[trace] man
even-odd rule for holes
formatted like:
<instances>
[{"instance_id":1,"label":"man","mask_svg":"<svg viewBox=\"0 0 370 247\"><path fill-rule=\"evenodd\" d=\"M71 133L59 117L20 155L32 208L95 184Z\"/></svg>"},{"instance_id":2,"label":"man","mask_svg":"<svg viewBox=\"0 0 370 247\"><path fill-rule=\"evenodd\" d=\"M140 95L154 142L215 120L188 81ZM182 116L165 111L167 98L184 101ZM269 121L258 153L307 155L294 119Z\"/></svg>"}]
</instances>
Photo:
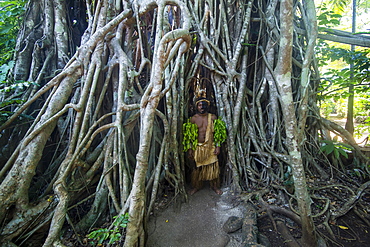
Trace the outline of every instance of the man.
<instances>
[{"instance_id":1,"label":"man","mask_svg":"<svg viewBox=\"0 0 370 247\"><path fill-rule=\"evenodd\" d=\"M205 98L201 98L196 101L196 113L192 118L191 116L190 122L197 125L198 129L198 144L194 151L193 149L189 149L188 153L190 158L195 160L196 166L192 173L191 177L191 181L193 189L190 191L190 195L195 193L203 187L203 181L209 181L212 189L220 196L223 192L219 188L220 181L219 180L219 175L220 173L217 155L220 153L220 146L214 146L214 130L213 126L214 120L218 118L213 114L209 113L209 108L210 102Z\"/></svg>"}]
</instances>

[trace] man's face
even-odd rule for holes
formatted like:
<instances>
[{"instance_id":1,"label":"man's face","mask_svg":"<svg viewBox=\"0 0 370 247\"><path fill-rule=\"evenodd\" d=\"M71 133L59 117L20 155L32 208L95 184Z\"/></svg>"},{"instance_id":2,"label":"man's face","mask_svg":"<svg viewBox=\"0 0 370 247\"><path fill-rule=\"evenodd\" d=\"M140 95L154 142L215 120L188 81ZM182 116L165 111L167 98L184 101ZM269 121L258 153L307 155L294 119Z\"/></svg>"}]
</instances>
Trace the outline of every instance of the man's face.
<instances>
[{"instance_id":1,"label":"man's face","mask_svg":"<svg viewBox=\"0 0 370 247\"><path fill-rule=\"evenodd\" d=\"M198 103L197 106L197 111L201 114L209 113L208 112L208 103L206 101L202 101Z\"/></svg>"}]
</instances>

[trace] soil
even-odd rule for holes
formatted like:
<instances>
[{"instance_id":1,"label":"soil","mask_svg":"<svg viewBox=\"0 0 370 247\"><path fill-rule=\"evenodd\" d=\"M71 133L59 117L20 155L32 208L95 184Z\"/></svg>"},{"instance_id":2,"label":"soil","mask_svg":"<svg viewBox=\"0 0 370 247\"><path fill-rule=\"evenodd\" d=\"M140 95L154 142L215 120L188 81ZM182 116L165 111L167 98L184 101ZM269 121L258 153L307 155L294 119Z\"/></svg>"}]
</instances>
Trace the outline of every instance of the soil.
<instances>
[{"instance_id":1,"label":"soil","mask_svg":"<svg viewBox=\"0 0 370 247\"><path fill-rule=\"evenodd\" d=\"M240 241L237 237L233 237L223 231L223 225L230 216L243 217L243 209L240 205L240 202L229 189L223 188L223 195L217 195L214 191L209 188L205 188L188 197L188 202L182 204L180 209L177 209L172 205L163 210L157 211L150 219L148 225L148 234L147 247L219 247L228 246L226 244ZM229 245L232 246L239 246L237 245Z\"/></svg>"},{"instance_id":2,"label":"soil","mask_svg":"<svg viewBox=\"0 0 370 247\"><path fill-rule=\"evenodd\" d=\"M318 230L320 234L327 242L327 247L365 247L370 246L370 228L356 216L352 212L347 215L339 219L335 225L336 226L332 226L336 239L334 240L328 238L329 234L319 225ZM272 247L289 247L286 240L283 238L279 232L275 231L273 226L270 220L265 218L259 220L258 224L258 228L260 232L266 236L269 240ZM286 224L291 233L294 237L299 238L300 236L300 232L298 226L294 225L290 220L285 218Z\"/></svg>"},{"instance_id":3,"label":"soil","mask_svg":"<svg viewBox=\"0 0 370 247\"><path fill-rule=\"evenodd\" d=\"M229 217L234 216L243 217L244 205L238 198L229 188L223 188L223 193L221 196L216 194L212 189L205 188L190 196L188 202L181 205L181 208L175 208L168 197L163 200L157 206L159 207L150 218L148 224L148 232L147 247L237 247L242 246L240 232L228 234L223 230L223 226ZM362 247L369 246L370 240L370 227L363 222L354 214L351 212L344 217L338 219L333 229L336 239L335 241L328 240L327 234L322 228L318 227L321 236L326 240L329 247L335 247L339 246L348 247ZM268 238L268 243L260 246L283 247L288 246L287 241L275 230L269 217L264 217L262 213L258 219L258 229L260 233ZM300 238L300 231L298 226L291 220L280 215L273 215L275 219L279 219L284 222L293 236L298 239Z\"/></svg>"}]
</instances>

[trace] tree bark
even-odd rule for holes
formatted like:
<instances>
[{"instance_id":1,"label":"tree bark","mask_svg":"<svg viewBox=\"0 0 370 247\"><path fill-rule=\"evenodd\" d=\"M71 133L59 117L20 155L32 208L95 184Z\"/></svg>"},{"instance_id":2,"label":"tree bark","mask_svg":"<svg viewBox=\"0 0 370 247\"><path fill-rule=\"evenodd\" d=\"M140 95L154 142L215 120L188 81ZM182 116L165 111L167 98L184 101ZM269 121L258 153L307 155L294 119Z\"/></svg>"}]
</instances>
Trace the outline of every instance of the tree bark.
<instances>
[{"instance_id":1,"label":"tree bark","mask_svg":"<svg viewBox=\"0 0 370 247\"><path fill-rule=\"evenodd\" d=\"M293 97L291 76L292 70L292 63L293 27L293 0L283 0L280 4L280 18L281 22L280 31L280 42L277 66L275 70L275 75L279 89L283 111L286 140L288 143L287 148L289 152L289 162L292 169L296 199L298 204L299 212L302 222L302 241L305 246L316 246L316 240L315 229L311 215L310 198L307 190L306 179L301 153L301 146L298 139L299 136L297 127L298 127Z\"/></svg>"},{"instance_id":2,"label":"tree bark","mask_svg":"<svg viewBox=\"0 0 370 247\"><path fill-rule=\"evenodd\" d=\"M169 59L166 54L177 52L181 55L187 51L190 41L188 29L190 20L183 6L179 5L185 13L185 18L182 29L175 30L168 33L162 37L159 34L161 30L161 25L158 25L157 30L158 35L155 41L155 47L153 59L153 63L156 65L151 74L151 84L147 89L141 101L141 124L139 149L136 158L136 164L132 190L129 197L130 203L129 213L131 221L128 224L126 237L124 247L144 246L145 242L143 221L145 218L146 203L145 188L145 179L148 168L148 164L150 145L153 131L155 111L163 94L163 75ZM163 20L164 5L160 4L158 10L158 23ZM167 45L171 42L175 42L178 41L180 45L174 46L171 50L167 50Z\"/></svg>"}]
</instances>

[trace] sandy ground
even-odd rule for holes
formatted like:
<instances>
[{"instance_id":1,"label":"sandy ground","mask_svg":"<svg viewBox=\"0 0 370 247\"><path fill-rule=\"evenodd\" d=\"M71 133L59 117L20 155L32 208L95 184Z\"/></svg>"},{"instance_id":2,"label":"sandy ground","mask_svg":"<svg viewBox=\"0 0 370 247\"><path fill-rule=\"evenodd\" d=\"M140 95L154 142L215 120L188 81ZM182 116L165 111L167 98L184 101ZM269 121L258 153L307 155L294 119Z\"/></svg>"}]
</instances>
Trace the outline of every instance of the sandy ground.
<instances>
[{"instance_id":1,"label":"sandy ground","mask_svg":"<svg viewBox=\"0 0 370 247\"><path fill-rule=\"evenodd\" d=\"M334 114L332 115L330 115L329 120L330 120L336 123L342 127L345 128L346 120L347 119L338 117ZM364 143L361 142L365 141L363 140L370 135L369 131L365 131L359 136L354 136L355 139L358 144L361 144L359 143L363 144L359 146L363 146ZM331 136L333 139L336 135L335 134L331 132ZM359 123L354 123L355 127L359 125ZM338 141L342 141L340 137L338 137Z\"/></svg>"},{"instance_id":2,"label":"sandy ground","mask_svg":"<svg viewBox=\"0 0 370 247\"><path fill-rule=\"evenodd\" d=\"M193 195L189 197L189 202L182 205L181 210L176 210L171 206L161 212L157 212L155 217L151 217L148 224L148 236L147 247L212 247L237 246L240 239L237 235L229 235L223 231L223 225L230 216L243 217L243 209L239 202L228 188L223 188L223 195L219 196L212 190L208 188L204 188Z\"/></svg>"}]
</instances>

